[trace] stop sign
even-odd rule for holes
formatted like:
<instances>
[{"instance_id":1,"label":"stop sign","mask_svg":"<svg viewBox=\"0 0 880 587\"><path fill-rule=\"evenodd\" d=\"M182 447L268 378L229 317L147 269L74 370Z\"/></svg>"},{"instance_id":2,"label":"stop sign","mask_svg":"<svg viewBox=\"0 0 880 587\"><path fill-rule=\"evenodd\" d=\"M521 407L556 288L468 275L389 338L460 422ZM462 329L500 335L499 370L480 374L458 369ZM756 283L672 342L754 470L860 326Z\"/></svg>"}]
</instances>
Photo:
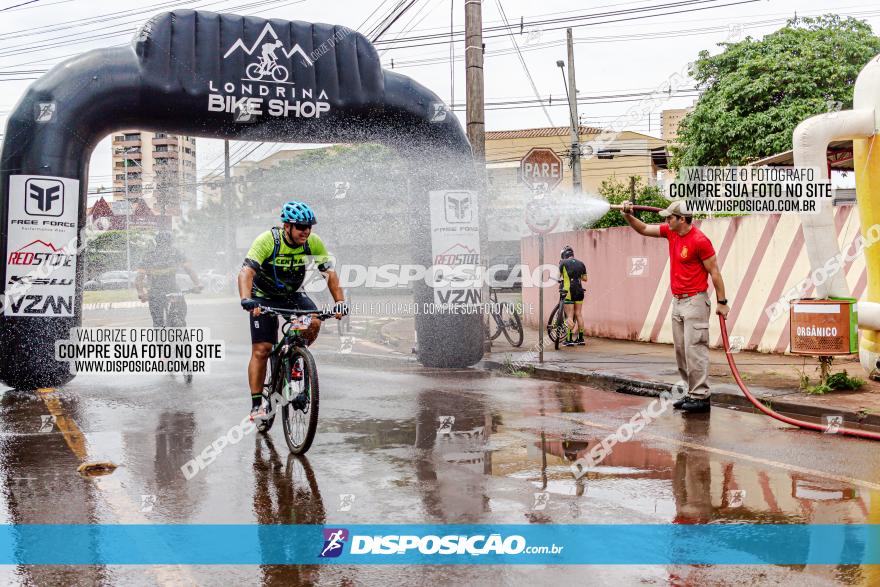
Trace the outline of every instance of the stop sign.
<instances>
[{"instance_id":1,"label":"stop sign","mask_svg":"<svg viewBox=\"0 0 880 587\"><path fill-rule=\"evenodd\" d=\"M533 148L522 158L520 167L523 180L526 185L532 189L547 192L557 187L562 180L563 174L563 161L551 148Z\"/></svg>"}]
</instances>

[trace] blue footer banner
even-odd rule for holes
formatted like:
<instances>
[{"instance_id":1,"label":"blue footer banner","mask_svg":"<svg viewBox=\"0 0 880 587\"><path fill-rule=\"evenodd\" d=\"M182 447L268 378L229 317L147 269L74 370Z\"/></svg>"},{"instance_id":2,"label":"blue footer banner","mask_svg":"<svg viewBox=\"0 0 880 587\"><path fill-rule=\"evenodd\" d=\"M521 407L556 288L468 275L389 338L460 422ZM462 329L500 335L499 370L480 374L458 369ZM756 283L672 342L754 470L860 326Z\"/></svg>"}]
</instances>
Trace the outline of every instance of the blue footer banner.
<instances>
[{"instance_id":1,"label":"blue footer banner","mask_svg":"<svg viewBox=\"0 0 880 587\"><path fill-rule=\"evenodd\" d=\"M304 525L0 525L0 564L126 565L131 564L347 564L601 564L605 565L656 564L760 564L801 565L880 564L880 525L658 525L348 525L332 526Z\"/></svg>"}]
</instances>

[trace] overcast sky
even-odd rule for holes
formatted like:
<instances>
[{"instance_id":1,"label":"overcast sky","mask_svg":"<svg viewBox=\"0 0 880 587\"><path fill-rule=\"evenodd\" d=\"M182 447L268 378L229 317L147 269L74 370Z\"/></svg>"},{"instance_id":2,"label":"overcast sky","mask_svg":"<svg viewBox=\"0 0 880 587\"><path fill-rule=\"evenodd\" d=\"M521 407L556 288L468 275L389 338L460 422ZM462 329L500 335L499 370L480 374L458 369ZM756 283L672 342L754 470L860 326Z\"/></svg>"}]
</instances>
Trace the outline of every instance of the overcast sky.
<instances>
[{"instance_id":1,"label":"overcast sky","mask_svg":"<svg viewBox=\"0 0 880 587\"><path fill-rule=\"evenodd\" d=\"M540 96L552 95L554 105L545 110L540 107L491 109L486 112L487 131L569 124L563 83L556 61L565 58L565 26L574 25L576 76L579 97L600 96L596 103L578 106L583 124L605 125L639 102L606 97L653 90L694 60L700 50L718 51L717 43L747 36L758 38L781 27L787 18L832 12L861 18L880 31L880 5L875 1L718 0L662 9L666 12L711 8L649 18L633 18L655 12L631 12L640 8L668 6L678 0L656 0L635 2L551 0L538 3L522 0L500 0L500 5L516 33L514 37ZM339 24L367 33L397 0L277 0L185 0L177 2L146 0L0 0L0 128L5 129L6 117L32 80L48 67L88 49L128 43L134 30L152 14L176 7ZM504 31L486 31L485 91L487 104L536 97L513 45L513 39ZM453 99L450 80L450 43L404 48L378 46L384 66L414 78L449 102ZM386 40L448 31L464 28L464 0L419 0L381 39ZM91 187L112 184L109 137L97 147L91 158ZM199 177L222 166L223 141L197 139ZM658 136L660 109L691 105L694 95L671 96L650 117L628 126L632 130ZM465 96L463 40L454 42L454 101L457 108ZM505 24L497 0L483 2L484 28ZM565 22L565 18L622 10L615 23L581 26L596 19ZM258 160L283 146L266 143L247 158ZM529 28L530 20L564 19L552 24ZM27 30L54 25L67 26L64 30L44 31ZM233 142L233 154L250 151ZM525 31L519 32L520 18L526 21ZM129 15L110 14L122 11L137 12ZM694 87L690 79L681 89ZM98 23L86 20L104 16ZM456 111L463 123L464 112Z\"/></svg>"}]
</instances>

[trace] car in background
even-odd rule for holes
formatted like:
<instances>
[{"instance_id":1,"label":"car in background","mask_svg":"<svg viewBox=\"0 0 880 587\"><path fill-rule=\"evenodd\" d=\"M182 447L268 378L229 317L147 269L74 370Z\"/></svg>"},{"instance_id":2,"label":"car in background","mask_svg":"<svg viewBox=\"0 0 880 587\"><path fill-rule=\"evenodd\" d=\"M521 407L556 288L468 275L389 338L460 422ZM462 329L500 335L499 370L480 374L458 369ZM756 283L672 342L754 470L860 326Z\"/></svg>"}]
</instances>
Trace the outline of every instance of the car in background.
<instances>
[{"instance_id":1,"label":"car in background","mask_svg":"<svg viewBox=\"0 0 880 587\"><path fill-rule=\"evenodd\" d=\"M209 269L198 273L198 277L206 292L217 294L225 292L234 292L235 288L233 287L236 282L237 272L231 276L213 269ZM180 278L178 275L178 284L180 284Z\"/></svg>"},{"instance_id":2,"label":"car in background","mask_svg":"<svg viewBox=\"0 0 880 587\"><path fill-rule=\"evenodd\" d=\"M500 255L491 259L486 269L493 269L487 273L486 278L489 282L490 287L498 289L521 289L523 284L521 258L517 255Z\"/></svg>"},{"instance_id":3,"label":"car in background","mask_svg":"<svg viewBox=\"0 0 880 587\"><path fill-rule=\"evenodd\" d=\"M124 289L129 289L134 287L134 281L136 276L136 272L132 271L117 270L104 272L100 274L96 277L84 283L83 290L101 290Z\"/></svg>"}]
</instances>

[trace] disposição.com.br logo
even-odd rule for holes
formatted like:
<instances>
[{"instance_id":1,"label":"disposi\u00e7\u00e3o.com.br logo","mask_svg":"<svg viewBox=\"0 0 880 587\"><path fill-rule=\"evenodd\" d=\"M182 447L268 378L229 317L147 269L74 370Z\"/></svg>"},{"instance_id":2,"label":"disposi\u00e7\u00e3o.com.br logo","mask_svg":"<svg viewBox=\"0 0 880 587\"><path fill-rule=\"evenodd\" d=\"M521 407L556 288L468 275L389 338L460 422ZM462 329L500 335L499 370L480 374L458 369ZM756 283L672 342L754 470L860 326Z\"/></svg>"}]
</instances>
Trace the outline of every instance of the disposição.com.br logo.
<instances>
[{"instance_id":1,"label":"disposi\u00e7\u00e3o.com.br logo","mask_svg":"<svg viewBox=\"0 0 880 587\"><path fill-rule=\"evenodd\" d=\"M349 530L344 528L324 528L323 533L323 546L318 558L332 558L339 557L345 549L346 542L350 544L348 550L348 555L404 555L408 554L429 555L465 555L478 556L483 555L560 554L565 546L550 545L544 546L528 546L524 537L516 534L505 536L497 533L469 535L370 535L350 534Z\"/></svg>"}]
</instances>

